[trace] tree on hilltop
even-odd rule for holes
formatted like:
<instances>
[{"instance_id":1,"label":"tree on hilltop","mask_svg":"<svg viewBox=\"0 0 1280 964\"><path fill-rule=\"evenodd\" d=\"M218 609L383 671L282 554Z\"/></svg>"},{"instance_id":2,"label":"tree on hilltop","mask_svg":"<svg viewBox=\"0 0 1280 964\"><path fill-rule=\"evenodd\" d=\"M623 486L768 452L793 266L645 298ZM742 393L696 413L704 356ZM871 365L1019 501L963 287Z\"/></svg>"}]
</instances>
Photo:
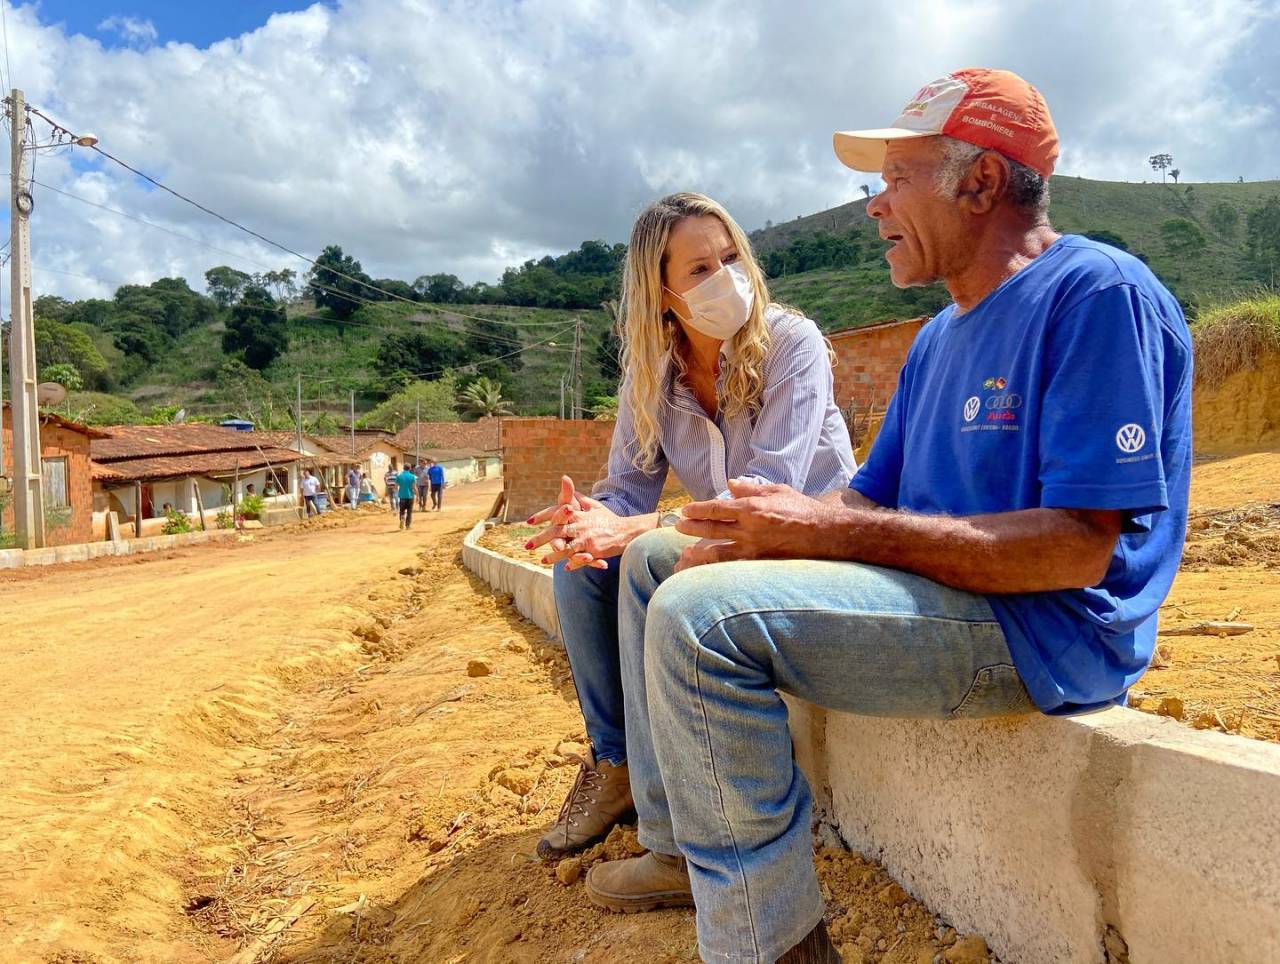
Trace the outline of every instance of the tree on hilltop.
<instances>
[{"instance_id":1,"label":"tree on hilltop","mask_svg":"<svg viewBox=\"0 0 1280 964\"><path fill-rule=\"evenodd\" d=\"M211 268L205 272L206 288L219 308L226 309L236 302L244 288L252 282L251 276L242 271L224 265Z\"/></svg>"},{"instance_id":2,"label":"tree on hilltop","mask_svg":"<svg viewBox=\"0 0 1280 964\"><path fill-rule=\"evenodd\" d=\"M1149 163L1153 169L1160 171L1162 178L1162 183L1164 183L1166 170L1172 166L1172 155L1165 153L1152 155L1149 159Z\"/></svg>"},{"instance_id":3,"label":"tree on hilltop","mask_svg":"<svg viewBox=\"0 0 1280 964\"><path fill-rule=\"evenodd\" d=\"M250 286L244 292L239 302L232 308L222 340L223 351L227 354L242 354L246 365L260 371L266 367L287 348L287 321L284 311L264 288Z\"/></svg>"},{"instance_id":4,"label":"tree on hilltop","mask_svg":"<svg viewBox=\"0 0 1280 964\"><path fill-rule=\"evenodd\" d=\"M348 320L362 304L375 299L371 278L363 272L360 262L345 254L339 245L328 245L316 260L308 278L309 289L317 308L326 308L336 317L342 320Z\"/></svg>"}]
</instances>

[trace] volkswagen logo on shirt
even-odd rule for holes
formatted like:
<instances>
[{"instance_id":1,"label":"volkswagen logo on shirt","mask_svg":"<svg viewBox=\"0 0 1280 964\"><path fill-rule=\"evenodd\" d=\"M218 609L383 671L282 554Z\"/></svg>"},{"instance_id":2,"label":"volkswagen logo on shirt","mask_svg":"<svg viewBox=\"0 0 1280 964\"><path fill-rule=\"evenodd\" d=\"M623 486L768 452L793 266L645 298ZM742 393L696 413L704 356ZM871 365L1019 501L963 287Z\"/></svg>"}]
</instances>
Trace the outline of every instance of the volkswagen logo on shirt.
<instances>
[{"instance_id":1,"label":"volkswagen logo on shirt","mask_svg":"<svg viewBox=\"0 0 1280 964\"><path fill-rule=\"evenodd\" d=\"M981 405L980 400L978 396L973 396L966 400L963 410L963 414L965 422L972 422L979 412Z\"/></svg>"},{"instance_id":2,"label":"volkswagen logo on shirt","mask_svg":"<svg viewBox=\"0 0 1280 964\"><path fill-rule=\"evenodd\" d=\"M1116 433L1115 440L1118 447L1123 453L1132 454L1138 452L1144 447L1146 439L1144 428L1135 423L1130 423L1121 427Z\"/></svg>"}]
</instances>

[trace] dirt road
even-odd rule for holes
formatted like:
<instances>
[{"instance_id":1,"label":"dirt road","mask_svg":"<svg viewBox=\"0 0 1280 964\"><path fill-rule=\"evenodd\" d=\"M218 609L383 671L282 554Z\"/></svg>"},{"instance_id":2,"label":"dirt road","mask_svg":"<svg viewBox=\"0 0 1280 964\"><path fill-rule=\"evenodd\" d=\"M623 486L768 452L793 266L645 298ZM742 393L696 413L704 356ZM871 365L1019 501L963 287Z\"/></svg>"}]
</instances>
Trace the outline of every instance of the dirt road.
<instances>
[{"instance_id":1,"label":"dirt road","mask_svg":"<svg viewBox=\"0 0 1280 964\"><path fill-rule=\"evenodd\" d=\"M545 866L532 853L572 781L583 734L563 653L459 565L461 537L493 500L495 484L453 489L448 510L400 534L388 515L330 516L315 527L265 533L250 542L0 577L0 825L0 960L68 964L222 961L348 962L587 961L632 964L697 959L692 913L677 910L633 917L602 914L584 900L579 867ZM822 851L818 866L832 913L831 930L850 962L986 961L980 937L962 938L908 896L881 868L847 851ZM619 832L584 861L634 851L634 835Z\"/></svg>"},{"instance_id":2,"label":"dirt road","mask_svg":"<svg viewBox=\"0 0 1280 964\"><path fill-rule=\"evenodd\" d=\"M422 514L411 532L399 532L392 514L365 510L348 526L259 532L252 541L81 565L22 571L0 577L0 836L0 944L0 959L37 958L50 946L104 947L101 914L107 911L127 945L160 961L174 932L172 907L182 905L183 851L192 829L218 830L217 801L247 755L238 738L272 719L272 708L300 685L368 661L367 644L356 634L376 624L368 596L400 603L405 579L397 574L440 535L482 515L496 495L498 482L453 488L445 512Z\"/></svg>"}]
</instances>

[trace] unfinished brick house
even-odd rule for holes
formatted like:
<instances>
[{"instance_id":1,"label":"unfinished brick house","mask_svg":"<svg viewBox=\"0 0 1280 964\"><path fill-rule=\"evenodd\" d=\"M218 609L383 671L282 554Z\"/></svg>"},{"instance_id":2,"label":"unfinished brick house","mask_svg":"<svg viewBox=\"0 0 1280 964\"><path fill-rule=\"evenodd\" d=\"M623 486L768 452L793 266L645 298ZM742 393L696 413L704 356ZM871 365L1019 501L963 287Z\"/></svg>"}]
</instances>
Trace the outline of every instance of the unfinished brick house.
<instances>
[{"instance_id":1,"label":"unfinished brick house","mask_svg":"<svg viewBox=\"0 0 1280 964\"><path fill-rule=\"evenodd\" d=\"M859 413L872 409L882 412L895 391L898 377L912 342L928 319L922 317L856 328L843 329L827 334L836 353L837 363L834 370L834 392L837 406L847 413L851 406Z\"/></svg>"},{"instance_id":2,"label":"unfinished brick house","mask_svg":"<svg viewBox=\"0 0 1280 964\"><path fill-rule=\"evenodd\" d=\"M92 541L94 536L92 496L93 492L90 462L90 444L92 440L106 438L105 433L50 413L42 413L40 432L47 546L72 544ZM9 403L3 403L3 436L4 468L0 485L0 547L6 547L14 534L14 512L12 504L13 438Z\"/></svg>"}]
</instances>

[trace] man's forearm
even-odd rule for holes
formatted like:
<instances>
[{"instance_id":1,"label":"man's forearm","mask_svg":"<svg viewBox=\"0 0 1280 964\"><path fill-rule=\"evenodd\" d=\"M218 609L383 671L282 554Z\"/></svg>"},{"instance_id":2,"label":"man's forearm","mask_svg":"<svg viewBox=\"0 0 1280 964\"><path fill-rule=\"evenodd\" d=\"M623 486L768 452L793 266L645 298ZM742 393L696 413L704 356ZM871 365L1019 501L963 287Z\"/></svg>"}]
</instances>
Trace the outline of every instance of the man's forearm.
<instances>
[{"instance_id":1,"label":"man's forearm","mask_svg":"<svg viewBox=\"0 0 1280 964\"><path fill-rule=\"evenodd\" d=\"M986 594L1022 593L1088 587L1102 580L1120 525L1114 514L1042 509L959 518L843 507L833 507L813 547L824 556L886 566L913 572L957 589Z\"/></svg>"}]
</instances>

